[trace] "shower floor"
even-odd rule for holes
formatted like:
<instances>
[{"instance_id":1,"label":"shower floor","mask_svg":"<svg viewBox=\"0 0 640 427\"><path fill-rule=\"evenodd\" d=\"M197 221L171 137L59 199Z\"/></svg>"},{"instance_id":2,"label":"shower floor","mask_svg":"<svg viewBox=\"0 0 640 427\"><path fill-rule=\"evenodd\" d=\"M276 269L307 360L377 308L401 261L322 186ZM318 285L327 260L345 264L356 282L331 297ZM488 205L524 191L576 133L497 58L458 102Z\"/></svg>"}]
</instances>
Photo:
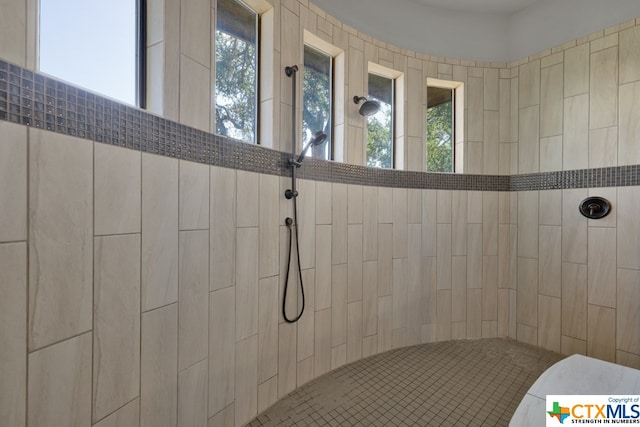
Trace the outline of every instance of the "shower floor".
<instances>
[{"instance_id":1,"label":"shower floor","mask_svg":"<svg viewBox=\"0 0 640 427\"><path fill-rule=\"evenodd\" d=\"M539 349L508 339L482 339L450 341L420 345L394 350L370 357L339 368L308 383L286 396L249 423L250 427L265 426L458 426L486 425L490 426L507 425L521 400L529 388L546 369L564 357L559 354Z\"/></svg>"}]
</instances>

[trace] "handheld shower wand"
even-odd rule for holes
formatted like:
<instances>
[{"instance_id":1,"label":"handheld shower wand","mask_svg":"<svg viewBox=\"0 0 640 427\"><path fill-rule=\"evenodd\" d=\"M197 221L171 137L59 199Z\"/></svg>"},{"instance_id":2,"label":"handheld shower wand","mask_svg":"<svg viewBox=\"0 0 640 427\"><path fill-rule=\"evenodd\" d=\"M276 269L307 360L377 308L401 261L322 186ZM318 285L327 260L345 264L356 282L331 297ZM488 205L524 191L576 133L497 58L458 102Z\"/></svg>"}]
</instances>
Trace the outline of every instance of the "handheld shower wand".
<instances>
[{"instance_id":1,"label":"handheld shower wand","mask_svg":"<svg viewBox=\"0 0 640 427\"><path fill-rule=\"evenodd\" d=\"M292 186L284 192L287 199L293 199L293 219L288 217L284 220L289 232L289 249L284 288L282 306L282 313L284 320L288 323L295 323L301 318L305 308L305 298L301 266L300 261L297 204L298 191L296 189L296 169L301 167L307 151L310 147L320 145L326 141L327 135L321 131L317 131L314 136L307 142L298 156L295 155L296 145L296 128L295 123L296 113L296 74L299 68L296 65L285 68L285 72L288 77L292 77L292 148L291 157L288 162L291 168ZM302 303L298 313L295 317L289 318L286 312L286 305L289 281L289 275L291 264L294 228L295 228L295 240L298 268L298 273Z\"/></svg>"}]
</instances>

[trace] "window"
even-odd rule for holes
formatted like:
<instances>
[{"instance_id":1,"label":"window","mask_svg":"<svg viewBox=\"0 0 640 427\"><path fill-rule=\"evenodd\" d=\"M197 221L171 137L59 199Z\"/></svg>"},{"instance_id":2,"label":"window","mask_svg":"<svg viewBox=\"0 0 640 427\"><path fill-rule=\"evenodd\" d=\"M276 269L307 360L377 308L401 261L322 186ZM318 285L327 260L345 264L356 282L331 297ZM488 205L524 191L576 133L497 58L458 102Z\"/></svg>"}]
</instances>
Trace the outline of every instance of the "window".
<instances>
[{"instance_id":1,"label":"window","mask_svg":"<svg viewBox=\"0 0 640 427\"><path fill-rule=\"evenodd\" d=\"M81 0L40 0L39 52L39 69L45 73L130 104L144 107L144 21L144 0L113 0L106 2L100 2Z\"/></svg>"},{"instance_id":2,"label":"window","mask_svg":"<svg viewBox=\"0 0 640 427\"><path fill-rule=\"evenodd\" d=\"M431 172L446 172L450 173L456 170L462 170L462 158L457 156L456 149L461 148L463 131L463 83L431 79L427 79L426 143L426 171Z\"/></svg>"},{"instance_id":3,"label":"window","mask_svg":"<svg viewBox=\"0 0 640 427\"><path fill-rule=\"evenodd\" d=\"M303 103L303 116L302 120L303 142L309 141L319 130L327 135L326 143L312 147L310 155L314 157L330 160L332 152L332 67L332 56L305 44L304 51Z\"/></svg>"},{"instance_id":4,"label":"window","mask_svg":"<svg viewBox=\"0 0 640 427\"><path fill-rule=\"evenodd\" d=\"M394 79L368 73L368 100L379 102L380 108L377 113L367 118L367 166L373 167L392 168L394 159L393 153L394 127Z\"/></svg>"},{"instance_id":5,"label":"window","mask_svg":"<svg viewBox=\"0 0 640 427\"><path fill-rule=\"evenodd\" d=\"M258 15L242 3L234 0L217 0L215 47L216 71L215 119L216 133L247 142L255 143L257 139L258 45Z\"/></svg>"}]
</instances>

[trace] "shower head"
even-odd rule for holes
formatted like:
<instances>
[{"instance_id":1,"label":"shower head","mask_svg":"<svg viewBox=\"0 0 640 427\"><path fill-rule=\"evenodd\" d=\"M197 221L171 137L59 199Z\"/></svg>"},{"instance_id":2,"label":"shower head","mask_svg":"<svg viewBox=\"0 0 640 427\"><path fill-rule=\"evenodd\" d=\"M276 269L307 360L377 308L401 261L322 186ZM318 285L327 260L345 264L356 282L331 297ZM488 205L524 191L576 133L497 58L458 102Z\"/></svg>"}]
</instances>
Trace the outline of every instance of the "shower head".
<instances>
[{"instance_id":1,"label":"shower head","mask_svg":"<svg viewBox=\"0 0 640 427\"><path fill-rule=\"evenodd\" d=\"M363 101L365 102L360 106L359 110L359 114L363 116L370 116L375 114L380 110L380 105L377 101L369 100L365 97L354 96L353 100L356 105Z\"/></svg>"},{"instance_id":2,"label":"shower head","mask_svg":"<svg viewBox=\"0 0 640 427\"><path fill-rule=\"evenodd\" d=\"M311 139L307 142L302 151L298 157L296 161L297 164L300 164L304 158L307 152L310 147L319 145L325 142L328 136L322 131L317 131Z\"/></svg>"}]
</instances>

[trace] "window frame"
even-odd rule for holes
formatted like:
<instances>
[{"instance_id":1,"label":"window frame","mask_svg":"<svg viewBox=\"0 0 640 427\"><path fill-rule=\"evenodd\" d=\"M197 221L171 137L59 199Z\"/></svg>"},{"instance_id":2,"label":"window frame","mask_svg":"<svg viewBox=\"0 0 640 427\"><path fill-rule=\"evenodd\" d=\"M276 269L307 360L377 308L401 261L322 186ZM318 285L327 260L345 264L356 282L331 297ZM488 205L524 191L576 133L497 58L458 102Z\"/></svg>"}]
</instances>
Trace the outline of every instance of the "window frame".
<instances>
[{"instance_id":1,"label":"window frame","mask_svg":"<svg viewBox=\"0 0 640 427\"><path fill-rule=\"evenodd\" d=\"M434 172L427 170L427 162L426 158L428 125L426 121L426 111L429 105L425 104L425 114L424 145L425 153L423 153L424 165L424 171L434 173L463 173L465 164L464 157L464 82L431 78L426 78L426 89L428 94L429 87L448 89L452 90L452 142L451 146L452 152L452 172Z\"/></svg>"},{"instance_id":2,"label":"window frame","mask_svg":"<svg viewBox=\"0 0 640 427\"><path fill-rule=\"evenodd\" d=\"M135 68L133 79L134 84L133 105L138 108L146 109L147 105L147 50L146 46L147 36L147 15L148 13L147 0L135 0L135 14L134 18L135 24L135 33L133 41ZM97 89L85 86L78 82L67 80L66 77L55 75L41 69L40 54L42 50L41 37L42 8L40 0L37 3L38 10L37 15L37 48L36 67L39 72L67 82L84 90L95 93L102 96L108 97L120 102L131 105L128 101L117 98L112 95L104 93Z\"/></svg>"},{"instance_id":3,"label":"window frame","mask_svg":"<svg viewBox=\"0 0 640 427\"><path fill-rule=\"evenodd\" d=\"M396 123L397 119L396 114L396 97L397 85L396 78L369 70L367 74L367 85L369 85L369 76L374 75L389 80L391 83L391 133L390 137L391 153L391 163L390 167L379 166L382 169L396 169ZM365 155L365 165L368 165L368 133L369 117L366 117L366 125L367 133ZM367 90L367 94L369 94L369 90ZM366 99L369 99L368 95Z\"/></svg>"},{"instance_id":4,"label":"window frame","mask_svg":"<svg viewBox=\"0 0 640 427\"><path fill-rule=\"evenodd\" d=\"M253 6L242 0L229 0L235 2L248 11L255 15L255 31L256 35L255 44L255 58L254 117L253 141L239 140L246 143L260 145L260 133L261 129L260 124L260 111L261 77L262 21L262 13ZM217 68L213 80L214 103L213 106L213 121L212 125L214 133L217 128L216 117L216 105L215 101L217 93ZM215 20L213 27L213 42L214 52L217 52L216 36L218 29L217 21L218 19L218 6L216 1ZM215 53L211 62L216 63Z\"/></svg>"},{"instance_id":5,"label":"window frame","mask_svg":"<svg viewBox=\"0 0 640 427\"><path fill-rule=\"evenodd\" d=\"M330 144L327 148L327 158L323 158L321 159L330 161L334 159L334 116L335 94L334 90L335 86L335 61L333 55L317 47L310 43L303 43L303 59L302 63L304 64L306 58L304 53L307 47L325 56L329 59L329 101L328 122L327 144ZM304 72L301 83L303 87L302 94L302 124L304 124ZM306 144L307 140L303 138L302 145ZM302 126L302 131L304 131L304 126ZM312 153L315 147L312 147ZM314 156L312 155L312 157L321 158Z\"/></svg>"}]
</instances>

